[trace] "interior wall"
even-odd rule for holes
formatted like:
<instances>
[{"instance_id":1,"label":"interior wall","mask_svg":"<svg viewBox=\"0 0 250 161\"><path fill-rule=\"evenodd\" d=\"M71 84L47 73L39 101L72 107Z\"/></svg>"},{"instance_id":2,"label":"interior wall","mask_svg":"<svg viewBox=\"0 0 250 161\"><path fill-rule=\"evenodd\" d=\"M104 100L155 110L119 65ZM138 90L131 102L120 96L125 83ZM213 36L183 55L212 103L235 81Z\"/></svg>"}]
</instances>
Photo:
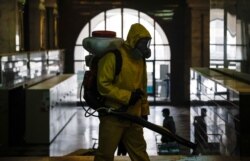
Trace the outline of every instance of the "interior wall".
<instances>
[{"instance_id":1,"label":"interior wall","mask_svg":"<svg viewBox=\"0 0 250 161\"><path fill-rule=\"evenodd\" d=\"M39 6L40 0L31 0L27 2L28 7L29 7L27 11L28 11L29 15L28 20L29 18L29 24L25 24L29 26L28 29L29 29L27 35L28 33L28 36L29 42L26 43L29 43L29 49L27 50L33 51L38 50L45 49L46 46L45 45L43 49L41 46L40 41L41 36L40 33L41 24L40 26L40 13Z\"/></svg>"}]
</instances>

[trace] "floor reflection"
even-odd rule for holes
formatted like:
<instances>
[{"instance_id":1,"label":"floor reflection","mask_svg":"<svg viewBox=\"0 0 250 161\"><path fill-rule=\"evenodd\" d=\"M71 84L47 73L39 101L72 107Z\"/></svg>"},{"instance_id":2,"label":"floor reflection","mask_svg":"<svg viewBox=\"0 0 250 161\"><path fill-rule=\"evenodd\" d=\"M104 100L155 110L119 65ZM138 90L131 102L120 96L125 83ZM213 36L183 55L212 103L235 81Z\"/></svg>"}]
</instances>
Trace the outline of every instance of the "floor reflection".
<instances>
[{"instance_id":1,"label":"floor reflection","mask_svg":"<svg viewBox=\"0 0 250 161\"><path fill-rule=\"evenodd\" d=\"M73 119L69 123L62 132L61 132L50 146L50 156L62 156L71 153L80 149L91 149L95 142L98 137L98 128L99 122L98 118L94 117L85 117L84 112L80 107L77 113ZM156 124L161 125L163 121L162 110L164 108L170 108L171 114L174 118L176 123L176 134L181 136L189 140L190 136L189 132L191 127L189 127L190 123L189 118L190 118L189 111L188 107L160 106L151 106L150 111L149 121ZM146 139L147 145L147 151L149 155L157 155L156 137L158 134L148 129L144 128L144 135ZM188 149L182 146L182 154L190 153Z\"/></svg>"}]
</instances>

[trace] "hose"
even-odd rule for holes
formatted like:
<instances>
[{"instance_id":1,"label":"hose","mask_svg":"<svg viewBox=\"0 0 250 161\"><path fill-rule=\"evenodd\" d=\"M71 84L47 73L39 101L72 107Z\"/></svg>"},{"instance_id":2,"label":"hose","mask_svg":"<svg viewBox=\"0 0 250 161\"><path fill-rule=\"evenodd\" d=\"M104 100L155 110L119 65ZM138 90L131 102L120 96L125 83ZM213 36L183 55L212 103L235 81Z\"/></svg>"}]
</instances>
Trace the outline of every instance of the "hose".
<instances>
[{"instance_id":1,"label":"hose","mask_svg":"<svg viewBox=\"0 0 250 161\"><path fill-rule=\"evenodd\" d=\"M131 121L149 129L158 133L162 135L168 136L169 137L173 139L178 143L183 145L192 149L194 151L191 153L195 154L196 152L197 144L196 144L177 135L172 133L171 131L166 128L162 127L163 126L156 125L145 120L145 119L135 116L133 116L124 112L118 112L113 110L107 109L105 109L108 114L121 118Z\"/></svg>"}]
</instances>

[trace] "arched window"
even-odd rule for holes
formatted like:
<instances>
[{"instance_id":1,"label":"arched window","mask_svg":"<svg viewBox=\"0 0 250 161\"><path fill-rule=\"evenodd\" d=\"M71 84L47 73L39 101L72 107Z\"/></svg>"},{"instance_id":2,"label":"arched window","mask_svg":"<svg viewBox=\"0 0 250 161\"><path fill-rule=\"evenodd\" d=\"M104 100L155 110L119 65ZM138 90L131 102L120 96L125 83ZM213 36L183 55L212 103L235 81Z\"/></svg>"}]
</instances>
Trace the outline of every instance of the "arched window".
<instances>
[{"instance_id":1,"label":"arched window","mask_svg":"<svg viewBox=\"0 0 250 161\"><path fill-rule=\"evenodd\" d=\"M99 30L111 30L116 32L118 37L126 39L130 26L135 23L140 23L146 27L149 31L152 37L151 46L150 45L152 55L147 61L148 82L148 86L147 90L149 95L149 99L153 101L164 101L168 100L170 91L169 87L170 65L170 60L171 56L170 51L168 40L164 32L160 26L152 18L145 14L139 11L133 9L123 8L118 8L105 11L99 14L92 19L84 26L77 39L75 47L74 56L74 72L78 74L79 85L83 78L83 73L87 68L85 65L85 56L89 54L82 46L82 40L87 37L91 36L92 31Z\"/></svg>"}]
</instances>

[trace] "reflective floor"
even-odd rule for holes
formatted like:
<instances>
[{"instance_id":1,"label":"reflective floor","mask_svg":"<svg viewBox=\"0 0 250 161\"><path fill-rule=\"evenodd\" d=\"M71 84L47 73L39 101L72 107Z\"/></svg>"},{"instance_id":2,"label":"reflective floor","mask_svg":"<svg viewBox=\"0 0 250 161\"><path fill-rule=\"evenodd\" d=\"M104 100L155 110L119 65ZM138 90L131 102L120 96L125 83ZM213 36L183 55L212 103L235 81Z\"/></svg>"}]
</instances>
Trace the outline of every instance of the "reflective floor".
<instances>
[{"instance_id":1,"label":"reflective floor","mask_svg":"<svg viewBox=\"0 0 250 161\"><path fill-rule=\"evenodd\" d=\"M166 155L162 156L150 156L150 160L153 161L249 161L250 158L249 157L245 158L234 157L222 156L192 156L174 155ZM63 157L16 157L0 158L1 159L4 161L92 161L94 160L93 156L67 156ZM115 161L130 161L130 158L127 156L116 156L114 160Z\"/></svg>"},{"instance_id":2,"label":"reflective floor","mask_svg":"<svg viewBox=\"0 0 250 161\"><path fill-rule=\"evenodd\" d=\"M85 117L84 114L85 114L83 109L79 107L77 111L74 116L56 138L50 145L28 145L15 147L11 147L4 149L0 149L0 160L4 159L5 160L30 160L34 159L34 161L47 160L49 155L51 157L50 160L62 160L66 159L71 160L82 160L84 161L93 160L93 157L85 157L81 155L85 152L92 149L95 144L97 148L98 136L98 127L99 121L97 117ZM158 145L160 142L160 135L148 129L144 128L144 133L147 144L147 151L150 156L151 160L165 160L182 161L180 160L192 161L196 160L198 161L203 160L210 161L221 161L223 160L238 161L243 159L236 156L215 155L206 156L202 155L196 156L191 156L190 151L187 147L180 145L180 152L176 155L159 155ZM190 141L190 130L190 125L193 123L190 123L190 107L162 106L150 106L150 112L149 121L158 125L162 125L163 119L162 113L162 109L166 108L170 108L170 115L172 115L174 119L176 127L176 134ZM122 160L126 161L130 159L127 157L116 157L115 161L116 160ZM68 156L69 158L65 157L61 158L63 156ZM76 157L72 157L73 154Z\"/></svg>"},{"instance_id":3,"label":"reflective floor","mask_svg":"<svg viewBox=\"0 0 250 161\"><path fill-rule=\"evenodd\" d=\"M58 136L50 146L50 156L62 156L71 153L80 149L87 149L92 148L97 141L98 137L98 128L99 122L98 118L94 117L85 117L84 112L80 107L77 113L65 128ZM190 136L189 132L190 130L189 125L190 125L189 121L190 119L189 112L189 108L182 107L164 106L153 106L149 108L151 113L148 120L151 122L162 126L163 117L161 112L163 108L170 108L171 114L174 118L176 125L176 133L180 136L185 138L189 140ZM148 129L144 128L144 135L146 139L147 145L147 151L149 155L157 155L157 141L159 143L160 135ZM181 147L182 154L188 154L189 152L187 148Z\"/></svg>"},{"instance_id":4,"label":"reflective floor","mask_svg":"<svg viewBox=\"0 0 250 161\"><path fill-rule=\"evenodd\" d=\"M94 145L98 140L98 129L99 121L97 117L84 117L84 111L80 106L74 116L60 133L54 140L50 145L42 145L38 144L32 145L25 145L0 148L0 156L64 156L82 149L92 149ZM150 109L149 121L158 125L162 125L163 117L161 112L163 108L169 108L171 113L169 114L173 116L176 126L176 132L179 136L183 137L188 140L190 140L190 116L189 107L158 106L151 106ZM150 156L158 155L157 145L160 141L160 135L148 129L144 128L144 134L147 144L147 151ZM180 146L181 154L190 154L190 150L184 146Z\"/></svg>"}]
</instances>

